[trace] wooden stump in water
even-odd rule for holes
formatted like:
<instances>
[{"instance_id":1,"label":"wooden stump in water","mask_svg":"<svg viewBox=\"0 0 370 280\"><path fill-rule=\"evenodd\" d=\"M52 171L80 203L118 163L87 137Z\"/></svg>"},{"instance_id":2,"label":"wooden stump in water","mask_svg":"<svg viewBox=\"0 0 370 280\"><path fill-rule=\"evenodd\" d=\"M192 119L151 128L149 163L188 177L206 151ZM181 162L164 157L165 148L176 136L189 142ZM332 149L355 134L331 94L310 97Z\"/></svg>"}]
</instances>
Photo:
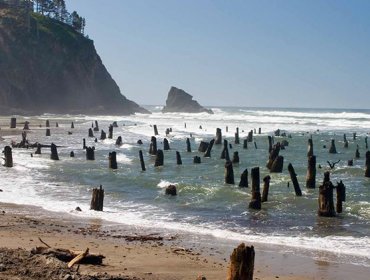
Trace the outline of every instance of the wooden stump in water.
<instances>
[{"instance_id":1,"label":"wooden stump in water","mask_svg":"<svg viewBox=\"0 0 370 280\"><path fill-rule=\"evenodd\" d=\"M193 161L194 164L200 164L201 162L201 158L198 156L194 156Z\"/></svg>"},{"instance_id":2,"label":"wooden stump in water","mask_svg":"<svg viewBox=\"0 0 370 280\"><path fill-rule=\"evenodd\" d=\"M101 130L101 133L100 140L105 140L106 138L106 134L104 130Z\"/></svg>"},{"instance_id":3,"label":"wooden stump in water","mask_svg":"<svg viewBox=\"0 0 370 280\"><path fill-rule=\"evenodd\" d=\"M216 135L215 144L218 145L222 144L222 132L220 128L217 128L216 131Z\"/></svg>"},{"instance_id":4,"label":"wooden stump in water","mask_svg":"<svg viewBox=\"0 0 370 280\"><path fill-rule=\"evenodd\" d=\"M257 146L257 144L258 143L254 142L255 149L259 148Z\"/></svg>"},{"instance_id":5,"label":"wooden stump in water","mask_svg":"<svg viewBox=\"0 0 370 280\"><path fill-rule=\"evenodd\" d=\"M112 124L113 127L117 128L118 126L117 121L114 121Z\"/></svg>"},{"instance_id":6,"label":"wooden stump in water","mask_svg":"<svg viewBox=\"0 0 370 280\"><path fill-rule=\"evenodd\" d=\"M50 123L49 120L46 120L46 127L50 127Z\"/></svg>"},{"instance_id":7,"label":"wooden stump in water","mask_svg":"<svg viewBox=\"0 0 370 280\"><path fill-rule=\"evenodd\" d=\"M50 129L48 129L50 128L46 129L46 134L47 138L49 136L51 136Z\"/></svg>"},{"instance_id":8,"label":"wooden stump in water","mask_svg":"<svg viewBox=\"0 0 370 280\"><path fill-rule=\"evenodd\" d=\"M116 141L115 145L120 146L122 145L122 137L120 136L119 135Z\"/></svg>"},{"instance_id":9,"label":"wooden stump in water","mask_svg":"<svg viewBox=\"0 0 370 280\"><path fill-rule=\"evenodd\" d=\"M278 156L280 151L280 143L278 142L277 144L273 146L269 154L269 159L266 165L266 167L270 170L275 160ZM271 139L272 141L272 138L269 138L269 140Z\"/></svg>"},{"instance_id":10,"label":"wooden stump in water","mask_svg":"<svg viewBox=\"0 0 370 280\"><path fill-rule=\"evenodd\" d=\"M271 167L270 172L275 173L282 173L283 169L283 167L284 157L282 156L278 156L274 161Z\"/></svg>"},{"instance_id":11,"label":"wooden stump in water","mask_svg":"<svg viewBox=\"0 0 370 280\"><path fill-rule=\"evenodd\" d=\"M353 159L351 159L347 161L347 165L349 166L353 166Z\"/></svg>"},{"instance_id":12,"label":"wooden stump in water","mask_svg":"<svg viewBox=\"0 0 370 280\"><path fill-rule=\"evenodd\" d=\"M365 165L366 163L365 177L366 177L370 178L370 151L367 151L366 154L366 161Z\"/></svg>"},{"instance_id":13,"label":"wooden stump in water","mask_svg":"<svg viewBox=\"0 0 370 280\"><path fill-rule=\"evenodd\" d=\"M236 144L240 144L239 135L239 129L237 126L235 135L235 139L234 143Z\"/></svg>"},{"instance_id":14,"label":"wooden stump in water","mask_svg":"<svg viewBox=\"0 0 370 280\"><path fill-rule=\"evenodd\" d=\"M155 136L152 136L151 139L150 147L149 152L150 155L157 155L157 140Z\"/></svg>"},{"instance_id":15,"label":"wooden stump in water","mask_svg":"<svg viewBox=\"0 0 370 280\"><path fill-rule=\"evenodd\" d=\"M176 196L177 194L177 190L175 185L170 185L166 187L165 194L167 195Z\"/></svg>"},{"instance_id":16,"label":"wooden stump in water","mask_svg":"<svg viewBox=\"0 0 370 280\"><path fill-rule=\"evenodd\" d=\"M70 152L70 157L74 157L75 155L73 151Z\"/></svg>"},{"instance_id":17,"label":"wooden stump in water","mask_svg":"<svg viewBox=\"0 0 370 280\"><path fill-rule=\"evenodd\" d=\"M163 166L164 162L164 155L162 150L158 149L156 155L155 164L154 166L156 167Z\"/></svg>"},{"instance_id":18,"label":"wooden stump in water","mask_svg":"<svg viewBox=\"0 0 370 280\"><path fill-rule=\"evenodd\" d=\"M333 217L336 215L334 207L333 196L333 191L334 187L331 181L330 180L330 173L325 171L324 176L324 181L322 185L320 186L319 191L319 206L318 215L320 216L329 217Z\"/></svg>"},{"instance_id":19,"label":"wooden stump in water","mask_svg":"<svg viewBox=\"0 0 370 280\"><path fill-rule=\"evenodd\" d=\"M164 149L162 150L170 150L170 148L168 140L167 140L165 137L163 141Z\"/></svg>"},{"instance_id":20,"label":"wooden stump in water","mask_svg":"<svg viewBox=\"0 0 370 280\"><path fill-rule=\"evenodd\" d=\"M71 122L71 129L75 128L74 127L74 122Z\"/></svg>"},{"instance_id":21,"label":"wooden stump in water","mask_svg":"<svg viewBox=\"0 0 370 280\"><path fill-rule=\"evenodd\" d=\"M59 160L59 158L56 145L53 143L51 143L51 159L54 160Z\"/></svg>"},{"instance_id":22,"label":"wooden stump in water","mask_svg":"<svg viewBox=\"0 0 370 280\"><path fill-rule=\"evenodd\" d=\"M155 125L153 126L154 130L154 134L155 136L159 135L157 127L157 125Z\"/></svg>"},{"instance_id":23,"label":"wooden stump in water","mask_svg":"<svg viewBox=\"0 0 370 280\"><path fill-rule=\"evenodd\" d=\"M245 139L243 141L243 149L248 149L248 141L249 140Z\"/></svg>"},{"instance_id":24,"label":"wooden stump in water","mask_svg":"<svg viewBox=\"0 0 370 280\"><path fill-rule=\"evenodd\" d=\"M248 187L248 169L245 169L241 175L239 186L240 187Z\"/></svg>"},{"instance_id":25,"label":"wooden stump in water","mask_svg":"<svg viewBox=\"0 0 370 280\"><path fill-rule=\"evenodd\" d=\"M204 155L204 157L211 157L211 151L213 147L215 141L213 138L210 142Z\"/></svg>"},{"instance_id":26,"label":"wooden stump in water","mask_svg":"<svg viewBox=\"0 0 370 280\"><path fill-rule=\"evenodd\" d=\"M191 147L190 140L188 137L186 140L187 150L187 152L191 152Z\"/></svg>"},{"instance_id":27,"label":"wooden stump in water","mask_svg":"<svg viewBox=\"0 0 370 280\"><path fill-rule=\"evenodd\" d=\"M353 140L355 141L357 136L356 132L354 132L353 135Z\"/></svg>"},{"instance_id":28,"label":"wooden stump in water","mask_svg":"<svg viewBox=\"0 0 370 280\"><path fill-rule=\"evenodd\" d=\"M3 151L4 157L4 166L7 167L13 167L13 161L12 152L12 148L9 146L5 146Z\"/></svg>"},{"instance_id":29,"label":"wooden stump in water","mask_svg":"<svg viewBox=\"0 0 370 280\"><path fill-rule=\"evenodd\" d=\"M233 157L232 162L234 164L238 164L240 160L239 157L238 151L236 151L233 153Z\"/></svg>"},{"instance_id":30,"label":"wooden stump in water","mask_svg":"<svg viewBox=\"0 0 370 280\"><path fill-rule=\"evenodd\" d=\"M289 173L293 184L296 196L302 196L302 193L298 182L296 173L295 172L294 168L291 163L289 163L288 168Z\"/></svg>"},{"instance_id":31,"label":"wooden stump in water","mask_svg":"<svg viewBox=\"0 0 370 280\"><path fill-rule=\"evenodd\" d=\"M337 213L342 213L342 202L345 202L346 198L346 189L342 181L341 180L338 184L337 182L336 190L337 198L336 205L336 209Z\"/></svg>"},{"instance_id":32,"label":"wooden stump in water","mask_svg":"<svg viewBox=\"0 0 370 280\"><path fill-rule=\"evenodd\" d=\"M209 144L208 142L202 141L201 141L198 148L198 151L202 153L206 152L208 148Z\"/></svg>"},{"instance_id":33,"label":"wooden stump in water","mask_svg":"<svg viewBox=\"0 0 370 280\"><path fill-rule=\"evenodd\" d=\"M261 128L258 129L258 134L261 134Z\"/></svg>"},{"instance_id":34,"label":"wooden stump in water","mask_svg":"<svg viewBox=\"0 0 370 280\"><path fill-rule=\"evenodd\" d=\"M99 127L98 122L99 121L95 120L95 124L94 131L98 132L99 131Z\"/></svg>"},{"instance_id":35,"label":"wooden stump in water","mask_svg":"<svg viewBox=\"0 0 370 280\"><path fill-rule=\"evenodd\" d=\"M60 127L59 126L58 122L56 122L56 128Z\"/></svg>"},{"instance_id":36,"label":"wooden stump in water","mask_svg":"<svg viewBox=\"0 0 370 280\"><path fill-rule=\"evenodd\" d=\"M268 175L263 178L264 184L262 195L262 200L260 201L264 202L268 201L269 186L270 184L271 177Z\"/></svg>"},{"instance_id":37,"label":"wooden stump in water","mask_svg":"<svg viewBox=\"0 0 370 280\"><path fill-rule=\"evenodd\" d=\"M89 127L88 133L88 137L94 137L93 130L90 128Z\"/></svg>"},{"instance_id":38,"label":"wooden stump in water","mask_svg":"<svg viewBox=\"0 0 370 280\"><path fill-rule=\"evenodd\" d=\"M233 166L231 161L226 161L225 166L225 183L228 184L235 184L234 177Z\"/></svg>"},{"instance_id":39,"label":"wooden stump in water","mask_svg":"<svg viewBox=\"0 0 370 280\"><path fill-rule=\"evenodd\" d=\"M17 124L16 118L12 117L14 118L11 118L10 124L10 128L16 128L16 122Z\"/></svg>"},{"instance_id":40,"label":"wooden stump in water","mask_svg":"<svg viewBox=\"0 0 370 280\"><path fill-rule=\"evenodd\" d=\"M335 145L335 141L333 138L331 141L331 145L329 149L329 153L336 154L337 152Z\"/></svg>"},{"instance_id":41,"label":"wooden stump in water","mask_svg":"<svg viewBox=\"0 0 370 280\"><path fill-rule=\"evenodd\" d=\"M177 165L182 165L182 161L180 153L177 151L176 152L176 157Z\"/></svg>"},{"instance_id":42,"label":"wooden stump in water","mask_svg":"<svg viewBox=\"0 0 370 280\"><path fill-rule=\"evenodd\" d=\"M26 120L24 126L23 130L29 130L29 122L27 121Z\"/></svg>"},{"instance_id":43,"label":"wooden stump in water","mask_svg":"<svg viewBox=\"0 0 370 280\"><path fill-rule=\"evenodd\" d=\"M355 154L355 158L358 159L360 158L359 148L357 144L357 146Z\"/></svg>"},{"instance_id":44,"label":"wooden stump in water","mask_svg":"<svg viewBox=\"0 0 370 280\"><path fill-rule=\"evenodd\" d=\"M249 142L253 142L253 130L252 130L248 133L247 140Z\"/></svg>"},{"instance_id":45,"label":"wooden stump in water","mask_svg":"<svg viewBox=\"0 0 370 280\"><path fill-rule=\"evenodd\" d=\"M86 147L86 140L87 139L83 138L83 148L85 151Z\"/></svg>"},{"instance_id":46,"label":"wooden stump in water","mask_svg":"<svg viewBox=\"0 0 370 280\"><path fill-rule=\"evenodd\" d=\"M251 201L249 204L249 208L259 210L261 209L261 203L260 184L260 174L259 167L255 167L251 169L252 187L252 196Z\"/></svg>"},{"instance_id":47,"label":"wooden stump in water","mask_svg":"<svg viewBox=\"0 0 370 280\"><path fill-rule=\"evenodd\" d=\"M365 140L365 148L368 149L368 138L366 135Z\"/></svg>"},{"instance_id":48,"label":"wooden stump in water","mask_svg":"<svg viewBox=\"0 0 370 280\"><path fill-rule=\"evenodd\" d=\"M228 148L228 142L225 138L224 141L224 147L220 158L223 159L227 160L225 161L230 161L229 153Z\"/></svg>"},{"instance_id":49,"label":"wooden stump in water","mask_svg":"<svg viewBox=\"0 0 370 280\"><path fill-rule=\"evenodd\" d=\"M313 141L311 137L309 140L308 138L308 146L307 157L313 156Z\"/></svg>"},{"instance_id":50,"label":"wooden stump in water","mask_svg":"<svg viewBox=\"0 0 370 280\"><path fill-rule=\"evenodd\" d=\"M141 139L140 138L137 142L138 145L143 145L143 143Z\"/></svg>"},{"instance_id":51,"label":"wooden stump in water","mask_svg":"<svg viewBox=\"0 0 370 280\"><path fill-rule=\"evenodd\" d=\"M109 167L110 169L114 169L114 170L118 168L117 164L116 153L115 151L111 152L109 154Z\"/></svg>"},{"instance_id":52,"label":"wooden stump in water","mask_svg":"<svg viewBox=\"0 0 370 280\"><path fill-rule=\"evenodd\" d=\"M38 143L37 146L37 151L36 149L35 154L41 154L41 144Z\"/></svg>"},{"instance_id":53,"label":"wooden stump in water","mask_svg":"<svg viewBox=\"0 0 370 280\"><path fill-rule=\"evenodd\" d=\"M92 197L90 207L91 210L99 211L103 211L104 193L104 189L102 189L102 185L101 184L99 188L94 188L92 193Z\"/></svg>"},{"instance_id":54,"label":"wooden stump in water","mask_svg":"<svg viewBox=\"0 0 370 280\"><path fill-rule=\"evenodd\" d=\"M86 147L86 160L95 160L95 157L94 152L95 148L93 147Z\"/></svg>"},{"instance_id":55,"label":"wooden stump in water","mask_svg":"<svg viewBox=\"0 0 370 280\"><path fill-rule=\"evenodd\" d=\"M109 139L113 139L113 125L111 125L109 126L108 137Z\"/></svg>"},{"instance_id":56,"label":"wooden stump in water","mask_svg":"<svg viewBox=\"0 0 370 280\"><path fill-rule=\"evenodd\" d=\"M346 134L343 135L344 144L344 148L348 148L348 142L346 136Z\"/></svg>"},{"instance_id":57,"label":"wooden stump in water","mask_svg":"<svg viewBox=\"0 0 370 280\"><path fill-rule=\"evenodd\" d=\"M308 165L306 179L306 187L311 189L315 188L316 180L316 156L313 155L308 157Z\"/></svg>"},{"instance_id":58,"label":"wooden stump in water","mask_svg":"<svg viewBox=\"0 0 370 280\"><path fill-rule=\"evenodd\" d=\"M228 273L227 280L253 280L254 265L255 253L253 245L249 247L242 243L238 247L234 249L230 257L230 263Z\"/></svg>"},{"instance_id":59,"label":"wooden stump in water","mask_svg":"<svg viewBox=\"0 0 370 280\"><path fill-rule=\"evenodd\" d=\"M141 167L142 171L146 171L145 163L144 161L143 154L142 150L139 150L139 155Z\"/></svg>"}]
</instances>

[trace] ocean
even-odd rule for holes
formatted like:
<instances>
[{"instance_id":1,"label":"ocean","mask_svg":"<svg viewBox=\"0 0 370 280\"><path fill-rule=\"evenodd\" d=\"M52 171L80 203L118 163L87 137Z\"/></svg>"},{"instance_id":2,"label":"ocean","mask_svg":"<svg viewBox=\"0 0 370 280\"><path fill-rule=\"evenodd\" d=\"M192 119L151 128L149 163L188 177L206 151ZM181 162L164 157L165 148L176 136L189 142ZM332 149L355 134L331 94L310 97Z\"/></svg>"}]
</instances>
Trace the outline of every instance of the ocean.
<instances>
[{"instance_id":1,"label":"ocean","mask_svg":"<svg viewBox=\"0 0 370 280\"><path fill-rule=\"evenodd\" d=\"M227 241L242 241L278 245L298 253L315 251L331 254L346 262L370 266L370 178L365 178L365 138L370 134L370 110L326 109L241 108L221 107L212 108L215 114L160 113L162 106L145 106L153 115L111 116L58 115L48 114L23 118L29 120L32 129L28 134L29 141L45 144L55 143L58 147L59 161L50 160L50 148L42 148L42 155L30 155L34 149L13 149L14 168L0 167L0 202L38 206L50 211L75 215L79 217L93 217L125 225L155 228L161 231L183 232L200 236L210 236ZM325 171L330 171L332 183L343 181L347 194L342 213L333 218L318 217L318 189ZM260 211L248 209L252 187L239 189L238 185L242 171L260 166L260 178L270 174L271 180L268 202L263 203ZM220 159L223 145L214 145L210 158L206 158L198 151L199 141L209 141L215 137L216 128L221 128L223 136L232 144L230 155L235 151L239 151L240 163L234 165L235 185L224 184L225 160ZM284 173L270 173L265 166L268 159L268 135L273 135L278 128L292 137L275 137L275 143L284 139L290 143L280 154L284 156ZM307 169L307 141L312 136L318 166L315 189L306 189L305 180ZM164 152L164 167L154 167L155 158L148 153L151 138L154 134L153 125L157 125L159 133L157 137L158 148L163 150L163 139L168 138L171 150ZM100 185L105 189L104 212L89 211L92 189ZM88 130L96 119L100 128L108 134L108 127L115 120L119 127L114 128L113 139L99 140L101 132L94 132L98 142L88 136ZM296 198L287 168L289 162L294 166L303 195ZM82 146L83 137L88 146L95 146L95 161L87 161ZM253 135L257 148L251 143L243 150L243 142L249 131L260 128L263 133ZM117 151L118 170L108 169L108 153ZM0 144L1 150L12 141L21 142L20 136L4 136ZM165 189L170 183L177 186L178 195L174 197L165 196ZM143 150L146 172L140 171L139 150ZM45 120L51 120L51 137L45 137ZM335 139L337 154L328 154L331 139ZM238 126L240 133L241 144L234 144L234 134ZM193 152L186 152L186 140L189 136ZM176 165L176 151L180 152L183 164ZM118 136L122 136L123 144L119 147L114 144ZM193 156L201 156L201 164L193 164ZM343 137L346 132L349 148L344 148ZM10 117L0 117L0 123L8 123ZM355 152L358 145L361 158L355 160ZM330 170L327 161L334 162L341 160ZM165 130L170 127L173 131L166 137ZM348 159L354 159L353 166L347 164ZM74 158L69 157L71 150L76 154ZM78 205L83 212L74 211ZM143 145L136 144L139 139L143 141ZM72 120L76 128L71 129ZM57 121L60 127L55 127Z\"/></svg>"}]
</instances>

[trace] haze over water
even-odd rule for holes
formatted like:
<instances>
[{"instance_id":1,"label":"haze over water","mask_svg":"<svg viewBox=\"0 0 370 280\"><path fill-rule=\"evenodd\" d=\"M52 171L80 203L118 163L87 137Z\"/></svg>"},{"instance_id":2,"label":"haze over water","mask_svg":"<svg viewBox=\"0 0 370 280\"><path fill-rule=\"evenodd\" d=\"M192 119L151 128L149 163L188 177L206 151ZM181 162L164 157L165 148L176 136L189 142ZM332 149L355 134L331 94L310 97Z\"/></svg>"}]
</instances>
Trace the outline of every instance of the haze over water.
<instances>
[{"instance_id":1,"label":"haze over water","mask_svg":"<svg viewBox=\"0 0 370 280\"><path fill-rule=\"evenodd\" d=\"M370 179L364 177L365 163L365 139L370 131L370 110L246 108L212 108L215 114L160 113L161 106L147 106L153 115L113 116L99 116L42 115L30 118L32 130L28 134L29 142L54 143L61 146L58 150L60 161L50 161L50 151L46 148L42 149L42 154L30 157L31 150L13 148L14 168L0 168L1 189L0 201L40 206L46 209L86 217L96 217L124 224L214 236L226 240L235 240L268 243L294 248L331 252L346 261L370 266L369 252L370 246L369 228L370 224ZM318 202L318 188L323 178L323 172L330 170L327 161L340 161L331 172L332 183L342 180L348 190L343 213L334 218L322 218L317 216ZM234 166L235 185L224 185L224 160L220 159L222 147L214 145L211 158L205 158L197 151L200 141L211 141L218 127L233 146L229 154L239 151L240 163ZM262 211L248 210L251 188L238 188L240 174L247 168L249 172L255 166L260 166L261 178L269 174L271 178L269 201L262 204ZM282 174L269 173L265 166L268 158L268 137L277 129L285 130L292 138L275 137L275 143L284 139L289 140L289 146L279 153L284 156L284 169ZM154 168L154 158L148 154L150 138L154 133L153 128L154 123L159 127L158 148L162 149L166 128L173 128L168 138L172 150L164 152L164 167ZM317 170L316 189L308 190L304 187L307 168L307 141L312 134L317 164L323 167ZM94 143L94 138L88 138L88 130L96 119L99 123L99 127L106 132L113 121L117 121L119 127L114 129L114 138ZM101 184L105 190L104 212L89 211L92 188ZM234 134L237 126L240 130L241 144L250 130L262 127L262 135L255 135L257 150L251 142L247 149L234 144ZM296 197L286 168L289 163L293 164L303 193L303 197ZM81 145L84 137L88 146L95 146L95 161L87 161ZM108 168L108 154L111 150L117 152L118 170L113 171ZM178 191L178 197L169 197L164 194L164 189L169 183L176 184ZM138 156L139 150L143 150L147 170L142 173ZM338 154L328 154L330 139L335 139ZM0 143L2 148L12 140L21 141L20 136L5 137ZM357 144L361 155L360 159L355 159L352 167L347 166L347 160L354 158ZM45 137L45 119L51 121L51 137ZM187 154L185 139L191 135L192 152ZM176 150L181 153L183 166L176 166ZM350 148L343 148L343 136L346 132ZM201 156L202 164L192 164L195 155ZM123 145L118 147L114 144L118 136L122 136ZM9 117L1 117L1 123L8 122ZM69 158L69 152L75 151L75 158ZM81 206L82 212L73 211L77 206ZM72 121L76 124L74 129L69 128ZM353 132L357 133L356 141L352 137ZM143 145L136 144L139 139L143 141ZM57 120L60 128L54 128ZM100 132L94 134L99 140Z\"/></svg>"}]
</instances>

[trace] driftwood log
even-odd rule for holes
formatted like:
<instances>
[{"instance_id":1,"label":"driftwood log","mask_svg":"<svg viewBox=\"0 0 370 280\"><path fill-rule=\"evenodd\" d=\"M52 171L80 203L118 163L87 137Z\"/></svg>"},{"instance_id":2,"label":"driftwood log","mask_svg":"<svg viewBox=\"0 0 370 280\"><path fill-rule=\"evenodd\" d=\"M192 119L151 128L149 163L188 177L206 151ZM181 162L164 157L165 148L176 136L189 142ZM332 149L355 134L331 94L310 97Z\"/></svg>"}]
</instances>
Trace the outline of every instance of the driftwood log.
<instances>
[{"instance_id":1,"label":"driftwood log","mask_svg":"<svg viewBox=\"0 0 370 280\"><path fill-rule=\"evenodd\" d=\"M227 280L253 280L255 252L253 246L249 247L242 243L238 247L234 249L230 257L230 263L228 273Z\"/></svg>"}]
</instances>

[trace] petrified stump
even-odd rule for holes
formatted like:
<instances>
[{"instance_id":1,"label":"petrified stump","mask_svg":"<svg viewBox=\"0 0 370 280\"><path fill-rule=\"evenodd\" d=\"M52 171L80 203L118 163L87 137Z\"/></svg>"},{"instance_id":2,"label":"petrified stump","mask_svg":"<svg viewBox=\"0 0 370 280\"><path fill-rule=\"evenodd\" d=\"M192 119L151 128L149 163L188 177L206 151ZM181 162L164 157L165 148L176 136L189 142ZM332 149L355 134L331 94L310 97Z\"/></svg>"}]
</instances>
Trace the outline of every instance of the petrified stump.
<instances>
[{"instance_id":1,"label":"petrified stump","mask_svg":"<svg viewBox=\"0 0 370 280\"><path fill-rule=\"evenodd\" d=\"M206 152L207 148L208 150L209 143L204 141L201 141L198 148L198 151L202 153Z\"/></svg>"},{"instance_id":2,"label":"petrified stump","mask_svg":"<svg viewBox=\"0 0 370 280\"><path fill-rule=\"evenodd\" d=\"M289 162L288 169L289 173L293 184L296 196L302 196L302 194L297 178L297 176L294 169L293 165L290 163Z\"/></svg>"},{"instance_id":3,"label":"petrified stump","mask_svg":"<svg viewBox=\"0 0 370 280\"><path fill-rule=\"evenodd\" d=\"M248 185L248 169L245 169L241 175L239 186L240 187L246 187L247 189Z\"/></svg>"},{"instance_id":4,"label":"petrified stump","mask_svg":"<svg viewBox=\"0 0 370 280\"><path fill-rule=\"evenodd\" d=\"M242 243L238 247L234 249L230 257L230 263L228 273L227 280L253 280L254 265L255 253L253 245L249 247Z\"/></svg>"},{"instance_id":5,"label":"petrified stump","mask_svg":"<svg viewBox=\"0 0 370 280\"><path fill-rule=\"evenodd\" d=\"M347 161L347 165L349 166L353 166L353 159L351 159Z\"/></svg>"},{"instance_id":6,"label":"petrified stump","mask_svg":"<svg viewBox=\"0 0 370 280\"><path fill-rule=\"evenodd\" d=\"M109 126L108 137L109 139L113 139L113 125L111 125Z\"/></svg>"},{"instance_id":7,"label":"petrified stump","mask_svg":"<svg viewBox=\"0 0 370 280\"><path fill-rule=\"evenodd\" d=\"M88 137L94 137L93 130L90 128L89 127L88 133Z\"/></svg>"},{"instance_id":8,"label":"petrified stump","mask_svg":"<svg viewBox=\"0 0 370 280\"><path fill-rule=\"evenodd\" d=\"M188 137L186 140L187 150L187 152L191 152L191 147L190 140Z\"/></svg>"},{"instance_id":9,"label":"petrified stump","mask_svg":"<svg viewBox=\"0 0 370 280\"><path fill-rule=\"evenodd\" d=\"M268 201L269 186L270 184L271 177L268 175L263 178L264 184L262 195L262 200L260 201L264 202Z\"/></svg>"},{"instance_id":10,"label":"petrified stump","mask_svg":"<svg viewBox=\"0 0 370 280\"><path fill-rule=\"evenodd\" d=\"M46 129L46 134L47 138L49 136L51 136L50 129L48 129L50 128Z\"/></svg>"},{"instance_id":11,"label":"petrified stump","mask_svg":"<svg viewBox=\"0 0 370 280\"><path fill-rule=\"evenodd\" d=\"M234 143L236 144L240 144L239 135L239 129L237 126L235 134L235 139Z\"/></svg>"},{"instance_id":12,"label":"petrified stump","mask_svg":"<svg viewBox=\"0 0 370 280\"><path fill-rule=\"evenodd\" d=\"M10 123L10 128L16 128L16 122L17 124L16 118L12 117L14 118L11 118Z\"/></svg>"},{"instance_id":13,"label":"petrified stump","mask_svg":"<svg viewBox=\"0 0 370 280\"><path fill-rule=\"evenodd\" d=\"M320 216L329 217L333 217L336 215L334 207L333 196L333 191L334 187L331 181L330 180L330 173L325 171L324 176L324 181L322 185L320 186L319 191L319 206L318 215Z\"/></svg>"},{"instance_id":14,"label":"petrified stump","mask_svg":"<svg viewBox=\"0 0 370 280\"><path fill-rule=\"evenodd\" d=\"M38 143L37 146L37 150L36 148L35 154L41 154L41 144Z\"/></svg>"},{"instance_id":15,"label":"petrified stump","mask_svg":"<svg viewBox=\"0 0 370 280\"><path fill-rule=\"evenodd\" d=\"M337 182L336 190L337 198L336 205L336 209L337 213L342 213L343 208L342 207L342 202L345 202L346 198L346 189L342 181L341 180L338 184Z\"/></svg>"},{"instance_id":16,"label":"petrified stump","mask_svg":"<svg viewBox=\"0 0 370 280\"><path fill-rule=\"evenodd\" d=\"M95 160L95 157L94 152L95 148L93 147L86 147L86 160Z\"/></svg>"},{"instance_id":17,"label":"petrified stump","mask_svg":"<svg viewBox=\"0 0 370 280\"><path fill-rule=\"evenodd\" d=\"M218 128L216 129L216 133L215 144L217 145L222 144L222 132L220 128Z\"/></svg>"},{"instance_id":18,"label":"petrified stump","mask_svg":"<svg viewBox=\"0 0 370 280\"><path fill-rule=\"evenodd\" d=\"M366 163L365 177L366 177L370 178L370 151L367 151L366 154L366 161L365 165Z\"/></svg>"},{"instance_id":19,"label":"petrified stump","mask_svg":"<svg viewBox=\"0 0 370 280\"><path fill-rule=\"evenodd\" d=\"M225 183L228 184L235 184L234 177L233 166L231 161L226 161L225 166Z\"/></svg>"},{"instance_id":20,"label":"petrified stump","mask_svg":"<svg viewBox=\"0 0 370 280\"><path fill-rule=\"evenodd\" d=\"M239 157L238 151L236 151L233 153L233 157L232 162L234 164L238 164L240 160Z\"/></svg>"},{"instance_id":21,"label":"petrified stump","mask_svg":"<svg viewBox=\"0 0 370 280\"><path fill-rule=\"evenodd\" d=\"M201 158L198 156L194 156L193 161L194 164L200 164L201 162Z\"/></svg>"},{"instance_id":22,"label":"petrified stump","mask_svg":"<svg viewBox=\"0 0 370 280\"><path fill-rule=\"evenodd\" d=\"M316 180L316 156L313 155L308 157L308 165L306 177L306 187L309 188L315 188Z\"/></svg>"},{"instance_id":23,"label":"petrified stump","mask_svg":"<svg viewBox=\"0 0 370 280\"><path fill-rule=\"evenodd\" d=\"M56 145L53 143L51 143L51 159L54 160L59 160L59 158Z\"/></svg>"},{"instance_id":24,"label":"petrified stump","mask_svg":"<svg viewBox=\"0 0 370 280\"><path fill-rule=\"evenodd\" d=\"M257 148L257 144L254 140L254 145L256 150L258 147Z\"/></svg>"},{"instance_id":25,"label":"petrified stump","mask_svg":"<svg viewBox=\"0 0 370 280\"><path fill-rule=\"evenodd\" d=\"M120 146L122 145L122 137L120 136L119 135L116 141L115 145Z\"/></svg>"},{"instance_id":26,"label":"petrified stump","mask_svg":"<svg viewBox=\"0 0 370 280\"><path fill-rule=\"evenodd\" d=\"M59 126L58 122L56 122L56 128L60 127Z\"/></svg>"},{"instance_id":27,"label":"petrified stump","mask_svg":"<svg viewBox=\"0 0 370 280\"><path fill-rule=\"evenodd\" d=\"M159 135L157 127L157 125L155 125L153 126L154 130L154 134L155 136Z\"/></svg>"},{"instance_id":28,"label":"petrified stump","mask_svg":"<svg viewBox=\"0 0 370 280\"><path fill-rule=\"evenodd\" d=\"M259 167L255 167L251 169L252 187L252 196L251 201L249 204L249 208L259 210L261 209L261 203L260 184L260 174Z\"/></svg>"},{"instance_id":29,"label":"petrified stump","mask_svg":"<svg viewBox=\"0 0 370 280\"><path fill-rule=\"evenodd\" d=\"M143 143L141 139L140 138L137 142L138 145L142 145Z\"/></svg>"},{"instance_id":30,"label":"petrified stump","mask_svg":"<svg viewBox=\"0 0 370 280\"><path fill-rule=\"evenodd\" d=\"M101 130L101 133L100 140L105 140L106 138L106 134L104 130Z\"/></svg>"},{"instance_id":31,"label":"petrified stump","mask_svg":"<svg viewBox=\"0 0 370 280\"><path fill-rule=\"evenodd\" d=\"M177 165L182 165L182 161L180 153L177 151L176 152L176 159Z\"/></svg>"},{"instance_id":32,"label":"petrified stump","mask_svg":"<svg viewBox=\"0 0 370 280\"><path fill-rule=\"evenodd\" d=\"M313 154L313 141L311 137L309 140L308 138L308 146L307 157L313 156L314 152Z\"/></svg>"},{"instance_id":33,"label":"petrified stump","mask_svg":"<svg viewBox=\"0 0 370 280\"><path fill-rule=\"evenodd\" d=\"M155 163L154 165L155 167L162 166L163 166L164 160L164 155L162 150L158 149L156 155Z\"/></svg>"},{"instance_id":34,"label":"petrified stump","mask_svg":"<svg viewBox=\"0 0 370 280\"><path fill-rule=\"evenodd\" d=\"M283 167L284 157L282 156L278 156L274 161L271 167L270 172L275 173L282 173L283 169Z\"/></svg>"},{"instance_id":35,"label":"petrified stump","mask_svg":"<svg viewBox=\"0 0 370 280\"><path fill-rule=\"evenodd\" d=\"M335 145L335 140L333 139L331 139L331 145L329 149L329 153L336 154L337 152Z\"/></svg>"},{"instance_id":36,"label":"petrified stump","mask_svg":"<svg viewBox=\"0 0 370 280\"><path fill-rule=\"evenodd\" d=\"M5 146L3 151L4 157L4 166L7 167L13 167L13 161L12 152L12 148L9 146Z\"/></svg>"},{"instance_id":37,"label":"petrified stump","mask_svg":"<svg viewBox=\"0 0 370 280\"><path fill-rule=\"evenodd\" d=\"M166 187L165 194L167 195L176 196L177 194L177 190L175 185L170 185Z\"/></svg>"},{"instance_id":38,"label":"petrified stump","mask_svg":"<svg viewBox=\"0 0 370 280\"><path fill-rule=\"evenodd\" d=\"M152 135L151 140L149 151L149 154L152 155L157 155L157 140L155 136L153 136Z\"/></svg>"},{"instance_id":39,"label":"petrified stump","mask_svg":"<svg viewBox=\"0 0 370 280\"><path fill-rule=\"evenodd\" d=\"M204 155L204 157L211 157L211 151L213 147L215 141L213 138L210 142Z\"/></svg>"},{"instance_id":40,"label":"petrified stump","mask_svg":"<svg viewBox=\"0 0 370 280\"><path fill-rule=\"evenodd\" d=\"M115 151L111 152L109 154L109 167L110 169L114 169L114 170L118 168L117 164L116 153Z\"/></svg>"},{"instance_id":41,"label":"petrified stump","mask_svg":"<svg viewBox=\"0 0 370 280\"><path fill-rule=\"evenodd\" d=\"M103 211L104 193L104 189L102 189L102 185L101 184L99 188L94 188L92 193L92 197L90 207L91 210L99 211Z\"/></svg>"}]
</instances>

